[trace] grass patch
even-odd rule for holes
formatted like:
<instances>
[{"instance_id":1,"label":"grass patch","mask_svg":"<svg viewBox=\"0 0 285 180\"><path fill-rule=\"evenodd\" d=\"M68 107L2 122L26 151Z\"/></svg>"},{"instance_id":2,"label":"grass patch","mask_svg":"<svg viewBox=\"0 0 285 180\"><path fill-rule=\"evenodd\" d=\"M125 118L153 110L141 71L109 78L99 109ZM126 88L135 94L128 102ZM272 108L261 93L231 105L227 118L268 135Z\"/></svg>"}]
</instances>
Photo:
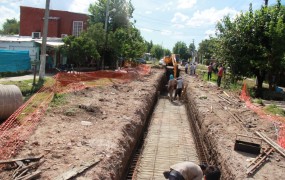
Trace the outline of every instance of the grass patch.
<instances>
[{"instance_id":1,"label":"grass patch","mask_svg":"<svg viewBox=\"0 0 285 180\"><path fill-rule=\"evenodd\" d=\"M270 104L272 105L269 105L265 107L265 111L270 113L273 114L283 116L285 116L285 111L282 109L278 107L274 104Z\"/></svg>"},{"instance_id":2,"label":"grass patch","mask_svg":"<svg viewBox=\"0 0 285 180\"><path fill-rule=\"evenodd\" d=\"M56 107L64 104L65 102L66 104L66 96L68 95L64 94L55 94L51 102L50 106L52 107Z\"/></svg>"},{"instance_id":3,"label":"grass patch","mask_svg":"<svg viewBox=\"0 0 285 180\"><path fill-rule=\"evenodd\" d=\"M263 100L259 98L255 98L257 99L252 99L252 102L260 105L264 106Z\"/></svg>"},{"instance_id":4,"label":"grass patch","mask_svg":"<svg viewBox=\"0 0 285 180\"><path fill-rule=\"evenodd\" d=\"M42 81L37 80L35 85L34 83L33 85L33 79L26 80L20 81L5 81L1 82L1 84L6 85L14 85L18 86L22 94L25 98L23 99L26 101L28 99L41 88L44 86L42 85L48 86L52 86L53 82L53 79L51 78L46 78Z\"/></svg>"},{"instance_id":5,"label":"grass patch","mask_svg":"<svg viewBox=\"0 0 285 180\"><path fill-rule=\"evenodd\" d=\"M30 74L32 73L27 71L23 71L21 72L0 72L0 78L5 77L10 77L21 76Z\"/></svg>"}]
</instances>

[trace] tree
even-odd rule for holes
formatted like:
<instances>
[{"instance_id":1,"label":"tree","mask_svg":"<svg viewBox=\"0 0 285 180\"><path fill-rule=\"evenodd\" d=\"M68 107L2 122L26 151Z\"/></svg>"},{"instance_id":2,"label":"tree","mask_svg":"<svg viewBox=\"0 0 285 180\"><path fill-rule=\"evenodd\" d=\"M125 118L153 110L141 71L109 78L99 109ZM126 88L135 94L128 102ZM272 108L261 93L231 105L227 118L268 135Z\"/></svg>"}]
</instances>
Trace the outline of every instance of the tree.
<instances>
[{"instance_id":1,"label":"tree","mask_svg":"<svg viewBox=\"0 0 285 180\"><path fill-rule=\"evenodd\" d=\"M285 39L285 8L281 5L280 0L278 0L276 5L268 7L264 6L260 9L253 12L251 5L250 6L249 12L243 13L233 20L226 16L217 26L219 31L218 35L219 41L219 56L225 60L230 66L233 76L247 76L252 74L256 75L258 81L256 95L261 97L262 93L262 84L267 74L270 87L273 85L272 77L281 73L284 68L283 63L284 65Z\"/></svg>"},{"instance_id":2,"label":"tree","mask_svg":"<svg viewBox=\"0 0 285 180\"><path fill-rule=\"evenodd\" d=\"M147 48L146 52L150 52L153 46L153 42L151 41L149 42L145 41L145 45L146 43Z\"/></svg>"},{"instance_id":3,"label":"tree","mask_svg":"<svg viewBox=\"0 0 285 180\"><path fill-rule=\"evenodd\" d=\"M116 53L118 57L123 57L129 59L133 59L137 57L142 57L146 49L145 41L141 35L139 30L134 27L130 26L127 28L120 28L115 31L112 35L111 42L113 49Z\"/></svg>"},{"instance_id":4,"label":"tree","mask_svg":"<svg viewBox=\"0 0 285 180\"><path fill-rule=\"evenodd\" d=\"M81 33L83 34L78 37L72 36L65 37L63 40L65 45L61 47L62 52L67 56L69 64L73 64L77 67L89 65L91 59L96 59L100 57L100 56L96 48L96 42L85 35L87 34Z\"/></svg>"},{"instance_id":5,"label":"tree","mask_svg":"<svg viewBox=\"0 0 285 180\"><path fill-rule=\"evenodd\" d=\"M207 59L206 60L206 64L210 62L209 61L213 58L216 58L216 46L217 40L218 39L210 37L212 38L204 40L200 43L199 44L198 53L201 58L203 64L204 63L205 63L205 61L203 61L203 59Z\"/></svg>"},{"instance_id":6,"label":"tree","mask_svg":"<svg viewBox=\"0 0 285 180\"><path fill-rule=\"evenodd\" d=\"M19 21L18 21L14 18L12 19L6 19L6 20L3 25L3 29L1 31L0 29L0 34L19 34Z\"/></svg>"},{"instance_id":7,"label":"tree","mask_svg":"<svg viewBox=\"0 0 285 180\"><path fill-rule=\"evenodd\" d=\"M166 56L170 56L171 55L171 51L168 49L164 49L164 55Z\"/></svg>"},{"instance_id":8,"label":"tree","mask_svg":"<svg viewBox=\"0 0 285 180\"><path fill-rule=\"evenodd\" d=\"M191 56L190 55L188 51L188 49L186 43L180 41L178 42L177 42L173 48L173 52L174 54L178 54L181 56L179 57L183 59L187 59Z\"/></svg>"},{"instance_id":9,"label":"tree","mask_svg":"<svg viewBox=\"0 0 285 180\"><path fill-rule=\"evenodd\" d=\"M126 0L115 0L115 1L109 4L109 9L111 10L115 9L115 12L110 13L109 16L108 29L114 31L118 28L124 27L128 27L130 24L130 18L132 18L132 14L134 10L134 8L131 2ZM95 4L90 4L88 9L91 14L89 24L100 23L105 23L106 13L106 8L107 0L99 0L94 3Z\"/></svg>"},{"instance_id":10,"label":"tree","mask_svg":"<svg viewBox=\"0 0 285 180\"><path fill-rule=\"evenodd\" d=\"M163 57L164 51L161 45L153 45L150 52L151 52L152 56L156 58L157 59L159 59Z\"/></svg>"}]
</instances>

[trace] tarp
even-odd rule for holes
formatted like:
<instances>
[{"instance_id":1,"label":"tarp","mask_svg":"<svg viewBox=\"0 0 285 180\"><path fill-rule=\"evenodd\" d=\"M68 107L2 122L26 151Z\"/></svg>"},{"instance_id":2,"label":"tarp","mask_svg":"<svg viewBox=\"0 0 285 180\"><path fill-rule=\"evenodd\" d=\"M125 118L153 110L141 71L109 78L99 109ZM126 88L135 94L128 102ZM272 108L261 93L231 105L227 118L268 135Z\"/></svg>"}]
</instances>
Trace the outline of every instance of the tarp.
<instances>
[{"instance_id":1,"label":"tarp","mask_svg":"<svg viewBox=\"0 0 285 180\"><path fill-rule=\"evenodd\" d=\"M30 60L29 51L24 51L6 50L1 50L0 48L0 72L13 72L26 71L31 69L31 64Z\"/></svg>"}]
</instances>

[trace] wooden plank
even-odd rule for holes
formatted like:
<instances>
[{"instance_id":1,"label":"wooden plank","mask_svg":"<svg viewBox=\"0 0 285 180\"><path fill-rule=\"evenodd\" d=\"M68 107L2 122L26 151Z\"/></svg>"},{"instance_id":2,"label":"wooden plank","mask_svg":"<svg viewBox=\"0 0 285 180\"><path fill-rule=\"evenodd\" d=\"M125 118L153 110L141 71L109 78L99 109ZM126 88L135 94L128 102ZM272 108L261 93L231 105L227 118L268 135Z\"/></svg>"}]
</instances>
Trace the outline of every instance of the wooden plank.
<instances>
[{"instance_id":1,"label":"wooden plank","mask_svg":"<svg viewBox=\"0 0 285 180\"><path fill-rule=\"evenodd\" d=\"M2 160L1 159L0 164L8 164L15 163L17 161L27 161L27 160L31 161L35 161L39 160L44 156L42 155L40 156L34 157L20 158L16 159Z\"/></svg>"},{"instance_id":2,"label":"wooden plank","mask_svg":"<svg viewBox=\"0 0 285 180\"><path fill-rule=\"evenodd\" d=\"M267 149L266 149L264 153L260 154L259 156L255 158L254 162L251 163L250 166L253 166L249 168L246 173L248 174L246 175L252 175L257 169L257 168L261 166L261 162L262 164L274 149L272 147Z\"/></svg>"},{"instance_id":3,"label":"wooden plank","mask_svg":"<svg viewBox=\"0 0 285 180\"><path fill-rule=\"evenodd\" d=\"M86 162L82 164L78 167L75 167L71 169L66 172L55 178L55 180L67 180L78 175L79 174L83 172L87 169L97 164L100 160L100 158L96 158L88 162Z\"/></svg>"},{"instance_id":4,"label":"wooden plank","mask_svg":"<svg viewBox=\"0 0 285 180\"><path fill-rule=\"evenodd\" d=\"M264 134L260 132L256 131L254 132L263 139L276 150L284 157L285 157L285 152L283 148L279 146L279 145L269 138Z\"/></svg>"},{"instance_id":5,"label":"wooden plank","mask_svg":"<svg viewBox=\"0 0 285 180\"><path fill-rule=\"evenodd\" d=\"M30 180L34 179L34 178L39 176L41 173L41 171L37 171L31 174L29 174L23 177L19 178L19 180Z\"/></svg>"}]
</instances>

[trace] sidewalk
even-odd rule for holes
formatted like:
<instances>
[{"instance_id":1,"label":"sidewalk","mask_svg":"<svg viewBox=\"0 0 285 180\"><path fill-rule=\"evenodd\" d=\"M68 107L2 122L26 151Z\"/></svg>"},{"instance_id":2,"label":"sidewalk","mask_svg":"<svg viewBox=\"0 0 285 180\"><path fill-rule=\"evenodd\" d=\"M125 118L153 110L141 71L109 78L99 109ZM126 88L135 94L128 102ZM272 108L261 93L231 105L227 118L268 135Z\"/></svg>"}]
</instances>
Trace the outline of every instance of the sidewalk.
<instances>
[{"instance_id":1,"label":"sidewalk","mask_svg":"<svg viewBox=\"0 0 285 180\"><path fill-rule=\"evenodd\" d=\"M20 76L10 77L0 78L0 82L11 81L18 81L29 80L34 78L34 75L33 74L29 74L29 75ZM47 74L44 76L49 77L51 77L55 75L53 74ZM39 78L38 73L36 76L36 80L37 79Z\"/></svg>"}]
</instances>

